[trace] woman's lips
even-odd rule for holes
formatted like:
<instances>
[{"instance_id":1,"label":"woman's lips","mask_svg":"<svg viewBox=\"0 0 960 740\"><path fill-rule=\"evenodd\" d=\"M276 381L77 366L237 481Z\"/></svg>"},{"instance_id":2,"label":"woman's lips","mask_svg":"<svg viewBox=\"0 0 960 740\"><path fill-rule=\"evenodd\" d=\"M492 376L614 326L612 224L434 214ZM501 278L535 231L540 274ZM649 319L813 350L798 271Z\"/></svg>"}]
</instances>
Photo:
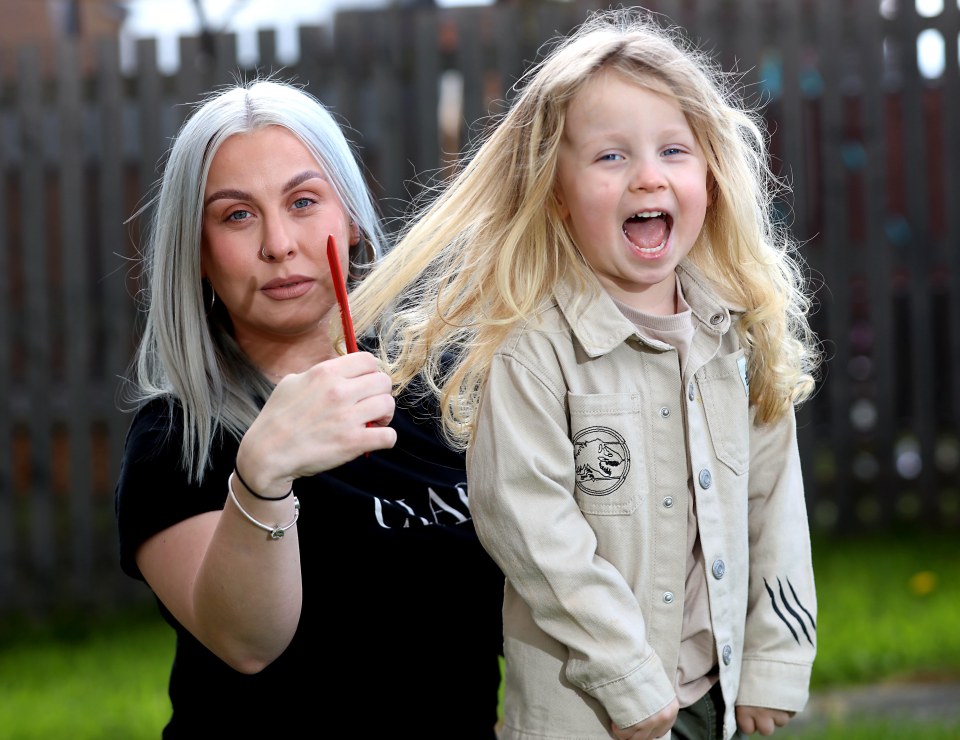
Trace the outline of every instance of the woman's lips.
<instances>
[{"instance_id":1,"label":"woman's lips","mask_svg":"<svg viewBox=\"0 0 960 740\"><path fill-rule=\"evenodd\" d=\"M262 286L261 291L269 297L275 300L287 300L297 298L308 292L314 284L314 279L303 276L295 275L273 279Z\"/></svg>"}]
</instances>

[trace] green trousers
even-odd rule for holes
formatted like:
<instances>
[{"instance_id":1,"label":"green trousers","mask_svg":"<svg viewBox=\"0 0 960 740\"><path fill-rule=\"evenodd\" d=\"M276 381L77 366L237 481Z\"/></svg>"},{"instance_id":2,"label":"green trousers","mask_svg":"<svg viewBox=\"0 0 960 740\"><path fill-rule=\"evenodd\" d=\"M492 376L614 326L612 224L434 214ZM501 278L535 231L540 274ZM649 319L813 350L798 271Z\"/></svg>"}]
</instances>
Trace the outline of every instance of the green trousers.
<instances>
[{"instance_id":1,"label":"green trousers","mask_svg":"<svg viewBox=\"0 0 960 740\"><path fill-rule=\"evenodd\" d=\"M711 690L692 705L680 709L672 731L672 740L723 740L723 720L725 708L719 682L717 682ZM745 740L746 736L738 730L731 740L741 739Z\"/></svg>"}]
</instances>

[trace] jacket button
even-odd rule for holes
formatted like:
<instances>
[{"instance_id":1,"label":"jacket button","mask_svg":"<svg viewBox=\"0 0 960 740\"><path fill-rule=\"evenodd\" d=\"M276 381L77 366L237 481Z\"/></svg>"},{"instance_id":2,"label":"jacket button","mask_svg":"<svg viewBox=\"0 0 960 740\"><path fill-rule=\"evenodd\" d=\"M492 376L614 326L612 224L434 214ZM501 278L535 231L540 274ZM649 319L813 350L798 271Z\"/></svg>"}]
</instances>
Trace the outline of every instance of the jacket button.
<instances>
[{"instance_id":1,"label":"jacket button","mask_svg":"<svg viewBox=\"0 0 960 740\"><path fill-rule=\"evenodd\" d=\"M711 316L709 321L711 325L715 326L720 324L723 320L723 314L718 313Z\"/></svg>"},{"instance_id":2,"label":"jacket button","mask_svg":"<svg viewBox=\"0 0 960 740\"><path fill-rule=\"evenodd\" d=\"M725 645L722 650L722 658L724 665L730 665L732 658L732 649L730 645Z\"/></svg>"},{"instance_id":3,"label":"jacket button","mask_svg":"<svg viewBox=\"0 0 960 740\"><path fill-rule=\"evenodd\" d=\"M672 496L668 496L663 499L662 503L665 508L670 508L674 505L674 500Z\"/></svg>"},{"instance_id":4,"label":"jacket button","mask_svg":"<svg viewBox=\"0 0 960 740\"><path fill-rule=\"evenodd\" d=\"M688 386L688 397L690 401L693 401L695 397L695 393L694 386L693 382L691 381Z\"/></svg>"},{"instance_id":5,"label":"jacket button","mask_svg":"<svg viewBox=\"0 0 960 740\"><path fill-rule=\"evenodd\" d=\"M708 469L702 469L698 475L698 479L700 484L703 489L709 489L712 484L712 475Z\"/></svg>"},{"instance_id":6,"label":"jacket button","mask_svg":"<svg viewBox=\"0 0 960 740\"><path fill-rule=\"evenodd\" d=\"M718 559L713 562L712 568L712 572L714 577L718 580L724 576L725 572L725 565L724 560Z\"/></svg>"},{"instance_id":7,"label":"jacket button","mask_svg":"<svg viewBox=\"0 0 960 740\"><path fill-rule=\"evenodd\" d=\"M675 597L673 593L669 591L663 593L662 599L665 604L669 604L673 603Z\"/></svg>"},{"instance_id":8,"label":"jacket button","mask_svg":"<svg viewBox=\"0 0 960 740\"><path fill-rule=\"evenodd\" d=\"M666 407L661 407L659 410L659 414L662 418L666 418L670 416L670 412L671 413L669 408L665 406Z\"/></svg>"}]
</instances>

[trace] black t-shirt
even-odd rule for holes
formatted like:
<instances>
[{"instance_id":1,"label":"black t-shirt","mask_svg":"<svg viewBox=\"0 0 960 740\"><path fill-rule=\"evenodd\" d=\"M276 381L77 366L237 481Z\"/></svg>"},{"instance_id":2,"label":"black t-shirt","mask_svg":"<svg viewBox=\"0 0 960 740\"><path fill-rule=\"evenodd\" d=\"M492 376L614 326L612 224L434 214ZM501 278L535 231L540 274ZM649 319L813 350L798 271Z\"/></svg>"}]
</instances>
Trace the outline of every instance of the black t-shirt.
<instances>
[{"instance_id":1,"label":"black t-shirt","mask_svg":"<svg viewBox=\"0 0 960 740\"><path fill-rule=\"evenodd\" d=\"M295 481L294 489L301 505L298 527L303 585L303 603L299 626L290 646L277 660L255 676L237 673L204 647L160 604L161 612L177 633L176 652L168 686L174 714L164 731L164 738L199 736L214 730L218 736L253 736L260 732L288 732L294 728L350 727L350 737L400 733L419 738L493 738L500 678L502 575L477 541L468 510L463 456L440 442L433 422L419 421L399 403L393 421L399 437L394 449L374 452L325 473ZM131 422L116 494L122 570L133 578L143 579L133 556L148 537L186 518L224 507L238 442L224 437L212 452L212 466L201 485L189 483L179 461L182 422L178 408L171 417L166 401L156 400L142 407Z\"/></svg>"}]
</instances>

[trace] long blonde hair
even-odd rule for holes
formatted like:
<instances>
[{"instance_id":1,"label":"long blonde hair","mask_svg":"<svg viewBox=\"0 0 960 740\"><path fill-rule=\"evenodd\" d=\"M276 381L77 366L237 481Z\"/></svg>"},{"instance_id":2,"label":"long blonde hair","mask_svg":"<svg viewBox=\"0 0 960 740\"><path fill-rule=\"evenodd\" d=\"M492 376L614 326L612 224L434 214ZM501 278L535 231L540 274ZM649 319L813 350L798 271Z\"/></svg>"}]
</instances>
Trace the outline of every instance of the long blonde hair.
<instances>
[{"instance_id":1,"label":"long blonde hair","mask_svg":"<svg viewBox=\"0 0 960 740\"><path fill-rule=\"evenodd\" d=\"M800 261L787 230L774 217L773 199L785 191L768 166L766 135L757 115L735 98L727 77L707 57L686 43L678 30L661 27L649 13L632 9L593 13L571 36L556 38L545 47L545 56L519 81L514 103L469 156L463 169L425 205L401 233L401 238L351 298L357 328L378 328L382 351L399 389L420 382L440 399L445 432L453 444L466 447L472 438L474 418L492 357L508 334L549 300L559 282L570 280L585 296L600 288L562 219L554 192L559 148L569 102L600 69L614 70L639 84L672 94L681 106L706 156L714 191L703 229L688 258L705 272L725 298L746 310L737 326L750 357L751 398L759 424L771 421L812 394L818 355L807 317L809 306Z\"/></svg>"}]
</instances>

